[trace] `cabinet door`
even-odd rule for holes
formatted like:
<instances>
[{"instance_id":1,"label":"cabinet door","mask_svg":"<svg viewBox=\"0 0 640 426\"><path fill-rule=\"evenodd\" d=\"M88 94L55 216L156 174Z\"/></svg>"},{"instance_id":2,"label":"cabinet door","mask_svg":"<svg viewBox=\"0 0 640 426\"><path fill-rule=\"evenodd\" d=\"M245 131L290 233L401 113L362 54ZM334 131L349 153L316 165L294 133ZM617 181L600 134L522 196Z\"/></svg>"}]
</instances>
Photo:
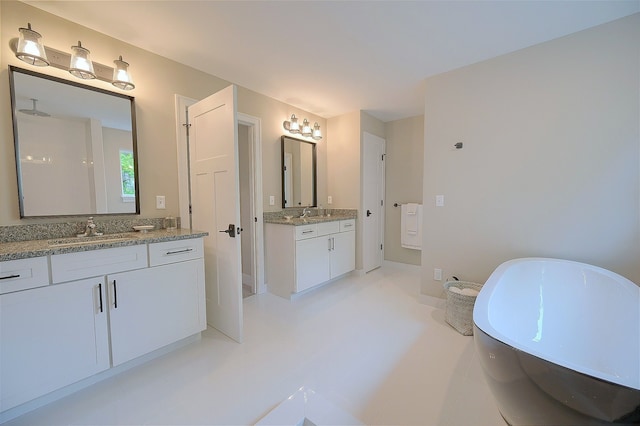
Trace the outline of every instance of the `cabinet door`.
<instances>
[{"instance_id":1,"label":"cabinet door","mask_svg":"<svg viewBox=\"0 0 640 426\"><path fill-rule=\"evenodd\" d=\"M188 261L111 275L107 276L109 293L112 361L115 366L174 342L204 330L206 326L204 299L204 267L202 259Z\"/></svg>"},{"instance_id":2,"label":"cabinet door","mask_svg":"<svg viewBox=\"0 0 640 426\"><path fill-rule=\"evenodd\" d=\"M104 278L95 278L7 294L0 296L0 412L109 368L107 313Z\"/></svg>"},{"instance_id":3,"label":"cabinet door","mask_svg":"<svg viewBox=\"0 0 640 426\"><path fill-rule=\"evenodd\" d=\"M331 252L331 278L333 278L354 270L355 268L355 232L351 231L352 232L342 232L331 236L334 240L332 245L333 249Z\"/></svg>"},{"instance_id":4,"label":"cabinet door","mask_svg":"<svg viewBox=\"0 0 640 426\"><path fill-rule=\"evenodd\" d=\"M329 237L319 237L296 241L296 292L300 292L330 279L329 251L331 242Z\"/></svg>"}]
</instances>

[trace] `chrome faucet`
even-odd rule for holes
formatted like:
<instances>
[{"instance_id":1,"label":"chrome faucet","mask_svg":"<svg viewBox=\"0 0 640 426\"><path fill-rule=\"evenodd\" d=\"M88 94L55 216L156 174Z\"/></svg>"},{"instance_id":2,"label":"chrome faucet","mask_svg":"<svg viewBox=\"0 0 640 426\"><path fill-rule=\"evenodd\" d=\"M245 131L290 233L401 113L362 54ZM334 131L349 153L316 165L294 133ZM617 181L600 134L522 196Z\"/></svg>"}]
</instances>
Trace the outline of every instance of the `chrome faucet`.
<instances>
[{"instance_id":1,"label":"chrome faucet","mask_svg":"<svg viewBox=\"0 0 640 426\"><path fill-rule=\"evenodd\" d=\"M83 234L79 234L79 236L83 236L85 237L102 235L102 233L98 233L96 230L96 225L94 222L93 217L89 217L86 224L85 228L85 232Z\"/></svg>"},{"instance_id":2,"label":"chrome faucet","mask_svg":"<svg viewBox=\"0 0 640 426\"><path fill-rule=\"evenodd\" d=\"M302 215L299 217L304 218L306 218L308 214L310 214L311 211L310 211L309 207L304 207Z\"/></svg>"}]
</instances>

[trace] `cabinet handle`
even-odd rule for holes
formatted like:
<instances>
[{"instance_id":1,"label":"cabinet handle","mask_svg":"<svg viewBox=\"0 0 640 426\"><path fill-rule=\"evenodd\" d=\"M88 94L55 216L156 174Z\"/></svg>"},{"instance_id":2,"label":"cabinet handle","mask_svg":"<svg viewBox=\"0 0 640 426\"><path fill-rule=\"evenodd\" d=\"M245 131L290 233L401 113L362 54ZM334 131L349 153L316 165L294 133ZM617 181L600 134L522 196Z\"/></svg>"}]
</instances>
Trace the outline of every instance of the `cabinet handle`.
<instances>
[{"instance_id":1,"label":"cabinet handle","mask_svg":"<svg viewBox=\"0 0 640 426\"><path fill-rule=\"evenodd\" d=\"M100 312L102 312L102 283L98 283L98 296L100 299Z\"/></svg>"},{"instance_id":2,"label":"cabinet handle","mask_svg":"<svg viewBox=\"0 0 640 426\"><path fill-rule=\"evenodd\" d=\"M344 225L345 228L354 226L350 223Z\"/></svg>"},{"instance_id":3,"label":"cabinet handle","mask_svg":"<svg viewBox=\"0 0 640 426\"><path fill-rule=\"evenodd\" d=\"M315 231L311 230L305 230L307 231L303 231L302 234L305 234L312 233Z\"/></svg>"},{"instance_id":4,"label":"cabinet handle","mask_svg":"<svg viewBox=\"0 0 640 426\"><path fill-rule=\"evenodd\" d=\"M117 288L116 281L114 278L113 282L114 296L114 309L117 309Z\"/></svg>"},{"instance_id":5,"label":"cabinet handle","mask_svg":"<svg viewBox=\"0 0 640 426\"><path fill-rule=\"evenodd\" d=\"M332 238L328 238L328 251L331 251L332 250L331 239Z\"/></svg>"},{"instance_id":6,"label":"cabinet handle","mask_svg":"<svg viewBox=\"0 0 640 426\"><path fill-rule=\"evenodd\" d=\"M333 237L331 238L332 242L332 250L335 250L335 238Z\"/></svg>"},{"instance_id":7,"label":"cabinet handle","mask_svg":"<svg viewBox=\"0 0 640 426\"><path fill-rule=\"evenodd\" d=\"M11 274L13 275L3 276L5 277L0 277L0 280L16 278L19 278L20 276L20 274Z\"/></svg>"},{"instance_id":8,"label":"cabinet handle","mask_svg":"<svg viewBox=\"0 0 640 426\"><path fill-rule=\"evenodd\" d=\"M169 251L164 255L172 255L177 254L189 252L194 250L192 248L188 248L186 249L173 251Z\"/></svg>"}]
</instances>

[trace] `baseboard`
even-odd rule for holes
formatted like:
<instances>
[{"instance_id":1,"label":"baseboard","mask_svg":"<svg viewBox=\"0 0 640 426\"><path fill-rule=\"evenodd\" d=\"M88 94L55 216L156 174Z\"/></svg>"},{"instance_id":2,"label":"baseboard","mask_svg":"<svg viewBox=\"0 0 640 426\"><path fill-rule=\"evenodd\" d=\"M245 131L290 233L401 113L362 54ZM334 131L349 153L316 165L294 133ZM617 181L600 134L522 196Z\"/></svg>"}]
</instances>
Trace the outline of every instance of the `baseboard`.
<instances>
[{"instance_id":1,"label":"baseboard","mask_svg":"<svg viewBox=\"0 0 640 426\"><path fill-rule=\"evenodd\" d=\"M446 300L442 298L432 296L420 293L418 299L419 303L423 304L439 309L444 309L446 305Z\"/></svg>"},{"instance_id":2,"label":"baseboard","mask_svg":"<svg viewBox=\"0 0 640 426\"><path fill-rule=\"evenodd\" d=\"M413 272L417 272L420 273L421 271L421 266L419 265L408 264L394 261L384 260L383 262L383 266L388 267L395 269L399 269Z\"/></svg>"}]
</instances>

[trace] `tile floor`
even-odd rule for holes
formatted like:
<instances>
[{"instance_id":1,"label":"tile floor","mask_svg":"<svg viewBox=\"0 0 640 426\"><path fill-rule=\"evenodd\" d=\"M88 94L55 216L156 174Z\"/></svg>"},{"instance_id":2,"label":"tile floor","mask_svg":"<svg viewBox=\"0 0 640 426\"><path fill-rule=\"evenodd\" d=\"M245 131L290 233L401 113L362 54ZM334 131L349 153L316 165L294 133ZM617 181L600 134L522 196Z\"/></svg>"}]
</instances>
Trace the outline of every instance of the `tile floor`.
<instances>
[{"instance_id":1,"label":"tile floor","mask_svg":"<svg viewBox=\"0 0 640 426\"><path fill-rule=\"evenodd\" d=\"M323 287L292 302L269 294L257 295L244 299L245 342L239 345L212 328L203 332L202 339L8 422L5 426L28 425L214 425L253 425L304 385L366 425L460 425L489 426L504 425L482 375L471 337L462 336L444 322L444 311L418 302L420 275L417 268L387 262L383 267L361 277L349 277Z\"/></svg>"}]
</instances>

